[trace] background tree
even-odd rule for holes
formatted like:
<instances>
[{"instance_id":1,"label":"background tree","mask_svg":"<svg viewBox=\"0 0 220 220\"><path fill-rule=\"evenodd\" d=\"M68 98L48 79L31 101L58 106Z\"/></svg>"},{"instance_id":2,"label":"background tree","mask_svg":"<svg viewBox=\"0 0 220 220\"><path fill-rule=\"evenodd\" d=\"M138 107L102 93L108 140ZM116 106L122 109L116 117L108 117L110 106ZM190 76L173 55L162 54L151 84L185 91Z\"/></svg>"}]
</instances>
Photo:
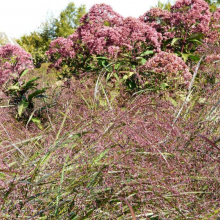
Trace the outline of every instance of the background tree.
<instances>
[{"instance_id":1,"label":"background tree","mask_svg":"<svg viewBox=\"0 0 220 220\"><path fill-rule=\"evenodd\" d=\"M172 5L171 4L169 0L168 1L167 3L164 3L159 0L157 4L154 8L160 8L164 10L170 11Z\"/></svg>"},{"instance_id":2,"label":"background tree","mask_svg":"<svg viewBox=\"0 0 220 220\"><path fill-rule=\"evenodd\" d=\"M85 5L83 5L78 8L77 9L75 5L72 1L71 3L69 3L65 10L63 10L60 14L59 19L55 19L55 32L57 37L66 37L73 33L75 29L79 26L80 22L80 18L86 13L86 10Z\"/></svg>"},{"instance_id":3,"label":"background tree","mask_svg":"<svg viewBox=\"0 0 220 220\"><path fill-rule=\"evenodd\" d=\"M19 39L17 41L25 50L32 54L34 61L35 66L40 66L40 64L46 61L45 53L49 48L50 42L58 37L66 37L73 33L80 23L80 19L86 12L86 8L84 4L77 8L73 2L70 2L64 10L62 10L58 18L55 18L54 15L49 15L45 22L42 23L38 30L24 35Z\"/></svg>"},{"instance_id":4,"label":"background tree","mask_svg":"<svg viewBox=\"0 0 220 220\"><path fill-rule=\"evenodd\" d=\"M212 11L216 11L216 10L220 5L220 0L205 0L210 6L210 10Z\"/></svg>"}]
</instances>

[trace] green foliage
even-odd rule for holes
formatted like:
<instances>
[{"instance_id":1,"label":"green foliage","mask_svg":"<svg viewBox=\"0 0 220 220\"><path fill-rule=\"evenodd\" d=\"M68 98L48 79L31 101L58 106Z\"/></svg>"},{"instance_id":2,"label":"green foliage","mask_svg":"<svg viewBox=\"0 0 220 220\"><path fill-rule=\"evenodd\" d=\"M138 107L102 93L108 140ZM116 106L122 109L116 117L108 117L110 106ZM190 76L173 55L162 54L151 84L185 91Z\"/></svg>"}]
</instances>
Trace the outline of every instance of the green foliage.
<instances>
[{"instance_id":1,"label":"green foliage","mask_svg":"<svg viewBox=\"0 0 220 220\"><path fill-rule=\"evenodd\" d=\"M30 80L27 81L22 78L27 74L29 70L24 70L21 74L8 81L4 87L3 91L9 99L9 105L13 106L13 108L15 111L15 117L17 120L21 120L25 122L33 121L35 124L36 120L38 123L38 127L40 127L39 125L39 121L40 119L36 117L38 114L39 110L43 109L42 107L38 107L38 110L36 109L35 104L35 100L45 98L46 96L44 95L47 88L38 89L37 87L38 85L37 81L38 81L40 77L35 77Z\"/></svg>"},{"instance_id":2,"label":"green foliage","mask_svg":"<svg viewBox=\"0 0 220 220\"><path fill-rule=\"evenodd\" d=\"M186 38L185 33L183 33L183 36L178 38L173 38L169 39L164 42L162 47L165 51L166 47L171 48L172 48L173 51L178 55L186 62L189 60L198 61L199 59L199 57L195 55L194 54L198 46L202 44L202 40L204 36L204 34L200 33L198 33L190 35Z\"/></svg>"},{"instance_id":3,"label":"green foliage","mask_svg":"<svg viewBox=\"0 0 220 220\"><path fill-rule=\"evenodd\" d=\"M156 6L154 7L159 8L160 8L164 10L170 11L172 5L171 4L169 0L168 1L167 3L164 3L159 0Z\"/></svg>"},{"instance_id":4,"label":"green foliage","mask_svg":"<svg viewBox=\"0 0 220 220\"><path fill-rule=\"evenodd\" d=\"M19 39L17 41L23 48L31 54L34 60L35 67L39 67L41 63L46 62L47 62L47 57L45 53L48 49L51 41L58 37L66 37L73 33L75 29L79 24L80 23L80 19L86 12L85 5L81 5L78 9L72 1L71 3L69 3L67 7L60 13L59 18L54 18L53 14L49 16L46 21L42 23L38 31L34 31L29 34L24 35Z\"/></svg>"},{"instance_id":5,"label":"green foliage","mask_svg":"<svg viewBox=\"0 0 220 220\"><path fill-rule=\"evenodd\" d=\"M82 5L78 8L76 8L75 4L72 2L68 4L68 5L60 14L59 18L54 20L56 21L54 22L55 26L55 35L58 37L66 37L73 33L75 29L79 26L80 22L80 18L86 13L86 10L85 5Z\"/></svg>"},{"instance_id":6,"label":"green foliage","mask_svg":"<svg viewBox=\"0 0 220 220\"><path fill-rule=\"evenodd\" d=\"M5 40L1 38L0 39L0 45L4 45L5 44Z\"/></svg>"},{"instance_id":7,"label":"green foliage","mask_svg":"<svg viewBox=\"0 0 220 220\"><path fill-rule=\"evenodd\" d=\"M210 6L210 11L216 11L216 10L220 5L220 0L203 0L206 1Z\"/></svg>"},{"instance_id":8,"label":"green foliage","mask_svg":"<svg viewBox=\"0 0 220 220\"><path fill-rule=\"evenodd\" d=\"M28 35L24 35L18 40L17 41L24 49L30 53L31 53L33 59L34 65L38 67L39 64L47 61L47 56L46 58L45 53L48 48L50 41L50 39L46 39L43 35L35 31L33 32L32 32Z\"/></svg>"}]
</instances>

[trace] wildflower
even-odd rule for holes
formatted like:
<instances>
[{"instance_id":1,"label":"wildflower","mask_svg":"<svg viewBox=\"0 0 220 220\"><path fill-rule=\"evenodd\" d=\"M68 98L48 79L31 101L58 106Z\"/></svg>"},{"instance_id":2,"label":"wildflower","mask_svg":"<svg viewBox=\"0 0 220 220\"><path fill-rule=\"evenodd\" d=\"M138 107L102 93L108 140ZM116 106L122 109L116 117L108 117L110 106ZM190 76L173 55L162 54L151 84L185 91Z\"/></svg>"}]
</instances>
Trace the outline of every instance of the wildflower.
<instances>
[{"instance_id":1,"label":"wildflower","mask_svg":"<svg viewBox=\"0 0 220 220\"><path fill-rule=\"evenodd\" d=\"M176 55L172 53L163 52L161 51L154 56L148 60L144 66L144 69L155 72L157 74L167 74L167 76L178 76L178 74L182 75L184 79L184 82L187 84L192 77L188 67L182 59Z\"/></svg>"},{"instance_id":2,"label":"wildflower","mask_svg":"<svg viewBox=\"0 0 220 220\"><path fill-rule=\"evenodd\" d=\"M204 33L204 34L208 31L209 27L209 23L211 18L211 14L209 10L209 4L202 0L178 0L171 8L171 14L172 12L171 21L171 26L174 27L181 27L183 28L185 33L189 34L189 35L193 33Z\"/></svg>"},{"instance_id":3,"label":"wildflower","mask_svg":"<svg viewBox=\"0 0 220 220\"><path fill-rule=\"evenodd\" d=\"M18 46L14 45L8 45L10 44L0 47L0 85L4 84L9 78L10 78L11 74L17 74L19 75L24 69L29 68L29 69L33 68L33 63L31 59L31 55L24 50Z\"/></svg>"}]
</instances>

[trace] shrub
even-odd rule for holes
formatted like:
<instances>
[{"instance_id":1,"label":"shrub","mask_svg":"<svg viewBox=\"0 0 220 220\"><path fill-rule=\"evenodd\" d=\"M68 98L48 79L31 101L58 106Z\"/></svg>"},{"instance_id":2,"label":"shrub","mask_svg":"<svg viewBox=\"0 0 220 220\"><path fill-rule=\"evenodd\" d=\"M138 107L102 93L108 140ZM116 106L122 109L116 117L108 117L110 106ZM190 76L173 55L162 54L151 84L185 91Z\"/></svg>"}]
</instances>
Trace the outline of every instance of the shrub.
<instances>
[{"instance_id":1,"label":"shrub","mask_svg":"<svg viewBox=\"0 0 220 220\"><path fill-rule=\"evenodd\" d=\"M175 28L175 36L187 39L186 38L194 33L201 33L205 34L209 29L209 23L211 18L211 14L209 10L209 4L202 0L178 0L171 8L172 17L171 18L171 26Z\"/></svg>"},{"instance_id":2,"label":"shrub","mask_svg":"<svg viewBox=\"0 0 220 220\"><path fill-rule=\"evenodd\" d=\"M200 59L198 57L193 55L198 47L203 42L213 42L218 41L220 35L218 30L219 18L219 10L211 13L209 10L209 5L205 1L201 0L187 1L189 0L179 0L172 6L170 12L162 9L156 8L151 9L142 16L141 15L139 19L155 28L160 33L162 33L163 39L162 46L162 50L176 53L183 58L185 62L188 60L194 61L198 61Z\"/></svg>"}]
</instances>

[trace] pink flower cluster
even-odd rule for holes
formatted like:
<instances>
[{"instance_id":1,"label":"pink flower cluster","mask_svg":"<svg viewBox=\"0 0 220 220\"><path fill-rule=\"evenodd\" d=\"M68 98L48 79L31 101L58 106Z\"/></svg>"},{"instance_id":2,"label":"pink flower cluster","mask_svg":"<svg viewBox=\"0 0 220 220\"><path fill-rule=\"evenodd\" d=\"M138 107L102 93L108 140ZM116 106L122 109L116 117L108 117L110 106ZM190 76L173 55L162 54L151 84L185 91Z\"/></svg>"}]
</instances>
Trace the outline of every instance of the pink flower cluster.
<instances>
[{"instance_id":1,"label":"pink flower cluster","mask_svg":"<svg viewBox=\"0 0 220 220\"><path fill-rule=\"evenodd\" d=\"M210 22L213 16L214 20L218 19L218 14L212 14L209 10L209 5L203 0L178 0L171 8L171 12L158 8L154 8L145 13L145 14L138 19L145 22L155 28L158 32L162 33L165 40L169 38L180 37L187 38L185 37L189 36L194 33L201 33L208 34Z\"/></svg>"},{"instance_id":2,"label":"pink flower cluster","mask_svg":"<svg viewBox=\"0 0 220 220\"><path fill-rule=\"evenodd\" d=\"M202 54L206 56L206 57L210 55L220 55L220 37L219 40L214 42L215 43L208 42L204 43L197 48L197 52L198 54Z\"/></svg>"},{"instance_id":3,"label":"pink flower cluster","mask_svg":"<svg viewBox=\"0 0 220 220\"><path fill-rule=\"evenodd\" d=\"M80 65L85 63L87 58L93 56L107 56L113 60L123 54L127 54L135 58L147 50L153 50L159 52L153 58L147 61L146 67L152 69L156 72L164 72L173 74L181 72L185 81L188 81L191 77L189 70L183 60L174 54L162 52L160 50L173 51L172 44L163 44L165 40L176 38L181 38L182 49L184 49L185 40L194 33L204 33L205 39L213 36L213 41L219 38L219 34L218 30L219 26L220 12L219 8L213 15L209 10L209 5L203 0L177 0L170 12L158 8L154 8L144 14L137 19L131 17L125 18L113 11L110 6L103 4L97 4L92 7L89 12L82 17L81 24L72 35L67 38L59 38L50 43L50 47L47 53L53 62L52 66L60 68L65 65L73 67L76 66L78 55L80 55ZM160 67L156 62L160 62Z\"/></svg>"},{"instance_id":4,"label":"pink flower cluster","mask_svg":"<svg viewBox=\"0 0 220 220\"><path fill-rule=\"evenodd\" d=\"M121 53L131 52L134 56L134 50L137 55L146 50L147 46L160 51L161 44L162 40L177 37L185 37L198 32L207 34L212 16L213 23L218 23L220 15L219 9L212 15L209 10L209 6L204 0L178 0L171 9L171 12L157 8L153 8L138 19L127 17L129 18L124 18L113 10L110 5L101 4L97 4L92 7L88 13L81 18L81 26L78 27L74 34L70 35L67 39L59 38L52 42L48 52L49 58L55 58L56 62L55 66L59 66L62 61L68 58L73 58L77 53L82 52L92 55L103 55L116 58Z\"/></svg>"},{"instance_id":5,"label":"pink flower cluster","mask_svg":"<svg viewBox=\"0 0 220 220\"><path fill-rule=\"evenodd\" d=\"M85 25L88 24L86 25L90 24L97 27L98 26L102 26L107 23L109 24L107 25L113 26L117 25L117 26L121 24L123 20L123 17L119 14L114 11L111 6L104 4L95 4L90 10L90 11L81 18L81 23Z\"/></svg>"},{"instance_id":6,"label":"pink flower cluster","mask_svg":"<svg viewBox=\"0 0 220 220\"><path fill-rule=\"evenodd\" d=\"M162 22L168 22L170 19L172 15L169 11L161 9L162 8L151 8L150 10L143 15L139 17L140 20L151 23L152 22L157 22L159 24Z\"/></svg>"},{"instance_id":7,"label":"pink flower cluster","mask_svg":"<svg viewBox=\"0 0 220 220\"><path fill-rule=\"evenodd\" d=\"M217 40L215 39L220 39L220 31L219 33L220 25L220 8L218 8L213 14L210 24L210 30L207 34L206 42L213 43Z\"/></svg>"},{"instance_id":8,"label":"pink flower cluster","mask_svg":"<svg viewBox=\"0 0 220 220\"><path fill-rule=\"evenodd\" d=\"M11 74L15 74L19 75L23 70L29 68L29 69L33 68L33 63L31 59L31 55L24 50L18 46L14 45L8 45L10 44L0 47L0 85L4 84L9 78L10 78Z\"/></svg>"},{"instance_id":9,"label":"pink flower cluster","mask_svg":"<svg viewBox=\"0 0 220 220\"><path fill-rule=\"evenodd\" d=\"M78 52L87 51L91 55L106 55L112 57L117 57L117 55L123 52L129 52L134 51L139 53L145 50L146 46L150 46L154 49L159 50L161 45L162 35L156 31L153 27L137 19L129 17L130 18L124 18L112 10L110 6L103 4L98 5L94 5L87 14L82 17L81 21L82 25L78 27L74 34L70 35L67 39L59 38L51 43L49 51L47 53L50 58L55 56L53 54L61 53L60 57L71 57ZM68 54L72 53L71 56Z\"/></svg>"},{"instance_id":10,"label":"pink flower cluster","mask_svg":"<svg viewBox=\"0 0 220 220\"><path fill-rule=\"evenodd\" d=\"M106 54L108 50L108 47L113 46L120 46L120 45L122 41L121 37L122 31L119 27L114 27L104 26L99 28L92 25L89 29L87 25L81 28L85 28L86 29L82 30L79 36L81 35L81 37L80 41L85 45L88 50L90 54L94 54L99 55Z\"/></svg>"},{"instance_id":11,"label":"pink flower cluster","mask_svg":"<svg viewBox=\"0 0 220 220\"><path fill-rule=\"evenodd\" d=\"M122 27L123 37L122 35L123 39L122 40L126 42L128 44L132 46L132 49L139 49L139 52L141 52L141 50L140 46L137 45L137 43L143 43L147 45L148 46L152 45L159 50L161 45L162 38L162 34L156 31L156 29L138 19L132 18L133 17L129 17L125 19Z\"/></svg>"},{"instance_id":12,"label":"pink flower cluster","mask_svg":"<svg viewBox=\"0 0 220 220\"><path fill-rule=\"evenodd\" d=\"M194 33L200 32L205 34L209 29L209 23L211 18L211 14L209 10L209 5L203 0L178 0L171 9L172 16L171 19L171 26L177 27L181 26L183 27L185 32L189 32L189 34Z\"/></svg>"},{"instance_id":13,"label":"pink flower cluster","mask_svg":"<svg viewBox=\"0 0 220 220\"><path fill-rule=\"evenodd\" d=\"M139 17L139 20L146 23L157 30L158 32L163 34L163 38L165 39L174 37L174 35L170 32L169 31L171 27L170 22L172 15L170 11L164 10L160 8L153 8L151 9L143 15Z\"/></svg>"},{"instance_id":14,"label":"pink flower cluster","mask_svg":"<svg viewBox=\"0 0 220 220\"><path fill-rule=\"evenodd\" d=\"M154 72L158 74L165 74L168 76L177 76L178 73L182 75L184 79L185 83L188 83L192 76L190 72L188 67L182 59L176 55L172 53L163 52L161 51L147 61L145 65L143 66L145 70L153 71Z\"/></svg>"},{"instance_id":15,"label":"pink flower cluster","mask_svg":"<svg viewBox=\"0 0 220 220\"><path fill-rule=\"evenodd\" d=\"M205 63L211 63L216 62L220 62L220 54L210 54L212 55L207 55L205 59L204 60Z\"/></svg>"},{"instance_id":16,"label":"pink flower cluster","mask_svg":"<svg viewBox=\"0 0 220 220\"><path fill-rule=\"evenodd\" d=\"M48 49L47 53L49 56L49 58L55 60L54 64L52 65L55 67L60 67L63 60L63 59L70 58L74 58L75 56L75 49L74 51L72 47L74 42L69 39L63 38L64 37L60 37L51 42L49 50Z\"/></svg>"},{"instance_id":17,"label":"pink flower cluster","mask_svg":"<svg viewBox=\"0 0 220 220\"><path fill-rule=\"evenodd\" d=\"M220 28L220 8L219 8L214 12L213 16L213 20L216 26L216 27Z\"/></svg>"}]
</instances>

